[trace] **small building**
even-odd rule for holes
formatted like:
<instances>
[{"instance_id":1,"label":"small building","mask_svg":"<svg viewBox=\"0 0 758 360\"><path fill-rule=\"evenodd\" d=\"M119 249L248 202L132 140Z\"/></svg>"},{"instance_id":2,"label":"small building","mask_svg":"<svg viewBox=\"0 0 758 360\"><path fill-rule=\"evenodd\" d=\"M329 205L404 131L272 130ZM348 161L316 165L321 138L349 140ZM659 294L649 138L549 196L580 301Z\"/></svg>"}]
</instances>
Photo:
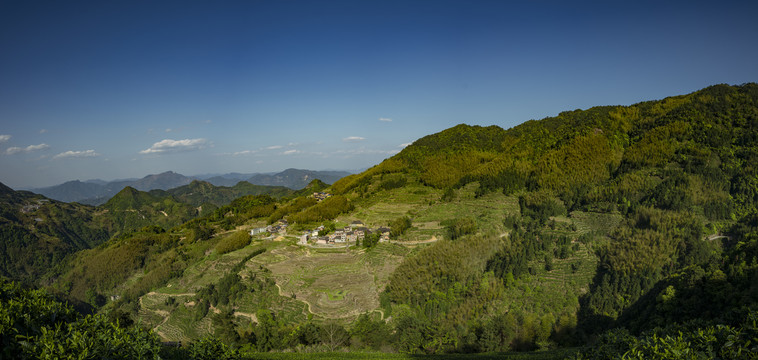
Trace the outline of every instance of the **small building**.
<instances>
[{"instance_id":1,"label":"small building","mask_svg":"<svg viewBox=\"0 0 758 360\"><path fill-rule=\"evenodd\" d=\"M250 235L253 236L263 233L267 231L267 228L265 227L261 227L259 228L254 228L250 230Z\"/></svg>"},{"instance_id":2,"label":"small building","mask_svg":"<svg viewBox=\"0 0 758 360\"><path fill-rule=\"evenodd\" d=\"M351 222L350 227L354 229L356 228L360 228L365 226L365 225L362 221L358 220L354 220L356 221Z\"/></svg>"},{"instance_id":3,"label":"small building","mask_svg":"<svg viewBox=\"0 0 758 360\"><path fill-rule=\"evenodd\" d=\"M332 196L333 195L329 193L319 192L314 192L313 195L313 197L317 199L319 201L321 201Z\"/></svg>"}]
</instances>

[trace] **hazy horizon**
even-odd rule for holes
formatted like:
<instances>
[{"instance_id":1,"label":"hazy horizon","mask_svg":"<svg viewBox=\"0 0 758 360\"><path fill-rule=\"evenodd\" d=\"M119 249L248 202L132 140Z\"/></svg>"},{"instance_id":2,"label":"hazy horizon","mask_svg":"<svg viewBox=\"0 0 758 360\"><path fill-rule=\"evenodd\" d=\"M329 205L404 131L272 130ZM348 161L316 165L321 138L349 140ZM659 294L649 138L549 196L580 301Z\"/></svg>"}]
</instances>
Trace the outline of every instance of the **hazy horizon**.
<instances>
[{"instance_id":1,"label":"hazy horizon","mask_svg":"<svg viewBox=\"0 0 758 360\"><path fill-rule=\"evenodd\" d=\"M270 175L277 174L290 169L294 169L296 168L288 168L277 171L267 172L246 172L234 171L222 173L209 173L187 174L182 173L172 170L167 170L155 173L146 174L139 176L133 176L133 177L105 179L101 178L86 178L88 179L76 178L70 179L57 183L34 187L20 187L16 188L6 184L5 185L10 187L15 190L29 190L45 188L60 185L64 183L75 181L85 182L107 182L130 181L137 180L154 175L158 175L169 172L176 173L190 178L207 179L216 176L222 176L236 173L246 175L251 173L251 176L258 175ZM358 173L366 169L324 169L320 170L308 169L304 169L295 169L297 170L305 170L321 172L346 172L352 174Z\"/></svg>"},{"instance_id":2,"label":"hazy horizon","mask_svg":"<svg viewBox=\"0 0 758 360\"><path fill-rule=\"evenodd\" d=\"M606 105L625 105L688 93L719 83L736 84L758 81L758 68L754 63L758 49L752 45L758 26L752 18L758 4L747 2L622 2L378 1L271 2L259 1L197 2L169 1L120 1L42 2L8 1L0 3L0 182L14 188L40 188L72 180L134 178L171 170L184 175L237 172L268 173L290 169L366 169L393 155L417 139L461 123L509 128L529 120L554 116L563 111Z\"/></svg>"}]
</instances>

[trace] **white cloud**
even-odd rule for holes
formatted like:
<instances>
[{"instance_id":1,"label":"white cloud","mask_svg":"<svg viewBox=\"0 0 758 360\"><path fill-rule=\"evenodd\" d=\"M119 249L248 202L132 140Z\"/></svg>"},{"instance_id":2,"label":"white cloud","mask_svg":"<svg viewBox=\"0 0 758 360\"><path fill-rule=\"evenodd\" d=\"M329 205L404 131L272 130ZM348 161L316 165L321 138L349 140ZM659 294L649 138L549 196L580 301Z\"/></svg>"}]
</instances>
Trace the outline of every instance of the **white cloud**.
<instances>
[{"instance_id":1,"label":"white cloud","mask_svg":"<svg viewBox=\"0 0 758 360\"><path fill-rule=\"evenodd\" d=\"M279 145L275 145L271 146L265 147L266 150L275 150L283 148L283 146Z\"/></svg>"},{"instance_id":2,"label":"white cloud","mask_svg":"<svg viewBox=\"0 0 758 360\"><path fill-rule=\"evenodd\" d=\"M243 150L245 151L241 151L233 153L232 155L235 156L249 155L254 154L259 152L255 150Z\"/></svg>"},{"instance_id":3,"label":"white cloud","mask_svg":"<svg viewBox=\"0 0 758 360\"><path fill-rule=\"evenodd\" d=\"M13 136L9 135L0 135L0 143L2 143L7 141Z\"/></svg>"},{"instance_id":4,"label":"white cloud","mask_svg":"<svg viewBox=\"0 0 758 360\"><path fill-rule=\"evenodd\" d=\"M404 144L400 144L398 147L404 148L412 144L413 143L402 143Z\"/></svg>"},{"instance_id":5,"label":"white cloud","mask_svg":"<svg viewBox=\"0 0 758 360\"><path fill-rule=\"evenodd\" d=\"M19 153L26 153L35 151L48 149L50 147L46 144L42 143L43 144L34 145L30 145L24 148L18 147L11 147L7 149L6 150L6 154L11 155Z\"/></svg>"},{"instance_id":6,"label":"white cloud","mask_svg":"<svg viewBox=\"0 0 758 360\"><path fill-rule=\"evenodd\" d=\"M381 117L377 120L384 122L391 122L394 121L390 118Z\"/></svg>"},{"instance_id":7,"label":"white cloud","mask_svg":"<svg viewBox=\"0 0 758 360\"><path fill-rule=\"evenodd\" d=\"M292 150L288 150L283 152L284 155L290 155L299 153L300 151L293 149Z\"/></svg>"},{"instance_id":8,"label":"white cloud","mask_svg":"<svg viewBox=\"0 0 758 360\"><path fill-rule=\"evenodd\" d=\"M97 153L93 150L86 150L84 151L67 151L53 156L53 159L57 159L73 157L74 158L93 157L101 155Z\"/></svg>"},{"instance_id":9,"label":"white cloud","mask_svg":"<svg viewBox=\"0 0 758 360\"><path fill-rule=\"evenodd\" d=\"M359 142L365 140L365 138L364 137L356 136L348 136L350 137L342 138L343 142Z\"/></svg>"},{"instance_id":10,"label":"white cloud","mask_svg":"<svg viewBox=\"0 0 758 360\"><path fill-rule=\"evenodd\" d=\"M42 129L38 132L41 134L47 133L49 131L46 129Z\"/></svg>"},{"instance_id":11,"label":"white cloud","mask_svg":"<svg viewBox=\"0 0 758 360\"><path fill-rule=\"evenodd\" d=\"M185 139L181 140L165 139L155 143L148 149L140 151L140 154L159 154L181 152L200 150L210 145L209 141L203 138L196 139Z\"/></svg>"}]
</instances>

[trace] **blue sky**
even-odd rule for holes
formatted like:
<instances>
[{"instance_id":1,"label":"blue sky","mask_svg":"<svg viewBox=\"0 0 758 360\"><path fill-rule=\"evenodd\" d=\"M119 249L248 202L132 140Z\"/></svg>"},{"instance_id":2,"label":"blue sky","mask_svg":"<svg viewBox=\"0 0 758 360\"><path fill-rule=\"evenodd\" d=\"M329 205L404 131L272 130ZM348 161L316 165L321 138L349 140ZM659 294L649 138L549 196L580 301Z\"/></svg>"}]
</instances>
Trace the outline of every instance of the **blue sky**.
<instances>
[{"instance_id":1,"label":"blue sky","mask_svg":"<svg viewBox=\"0 0 758 360\"><path fill-rule=\"evenodd\" d=\"M400 151L405 144L460 123L509 127L564 111L600 105L624 105L686 93L717 83L739 84L758 81L758 23L754 19L758 6L752 1L693 2L597 1L283 1L29 1L1 0L0 13L0 181L14 188L47 186L71 180L128 178L171 170L185 174L279 171L290 167L314 169L365 169Z\"/></svg>"}]
</instances>

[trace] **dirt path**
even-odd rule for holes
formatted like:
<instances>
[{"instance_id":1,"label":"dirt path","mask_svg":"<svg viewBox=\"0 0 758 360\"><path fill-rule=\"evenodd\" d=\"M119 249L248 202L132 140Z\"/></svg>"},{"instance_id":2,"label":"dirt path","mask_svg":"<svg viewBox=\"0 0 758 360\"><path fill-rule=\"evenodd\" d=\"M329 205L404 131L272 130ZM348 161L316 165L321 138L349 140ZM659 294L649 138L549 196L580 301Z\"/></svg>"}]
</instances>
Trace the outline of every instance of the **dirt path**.
<instances>
[{"instance_id":1,"label":"dirt path","mask_svg":"<svg viewBox=\"0 0 758 360\"><path fill-rule=\"evenodd\" d=\"M139 305L143 310L152 312L162 317L163 319L159 324L152 328L152 331L159 335L162 339L167 339L164 333L163 333L157 329L168 321L170 313L168 311L156 309L146 309L143 303L143 299L144 295L139 298ZM145 295L155 295L155 292L151 292Z\"/></svg>"},{"instance_id":2,"label":"dirt path","mask_svg":"<svg viewBox=\"0 0 758 360\"><path fill-rule=\"evenodd\" d=\"M432 237L426 240L410 241L393 241L392 243L396 244L405 245L412 245L425 244L435 242L439 240L435 237L437 236L432 236Z\"/></svg>"},{"instance_id":3,"label":"dirt path","mask_svg":"<svg viewBox=\"0 0 758 360\"><path fill-rule=\"evenodd\" d=\"M308 301L301 299L297 299L297 301L300 301L306 304L308 308L308 310L311 314L315 314L312 310L312 305ZM275 283L275 287L276 286L278 290L278 294L281 296L285 296L283 293L281 286L277 283Z\"/></svg>"},{"instance_id":4,"label":"dirt path","mask_svg":"<svg viewBox=\"0 0 758 360\"><path fill-rule=\"evenodd\" d=\"M258 323L258 320L256 314L240 312L238 311L234 311L233 315L236 316L246 317L251 319L253 322Z\"/></svg>"},{"instance_id":5,"label":"dirt path","mask_svg":"<svg viewBox=\"0 0 758 360\"><path fill-rule=\"evenodd\" d=\"M152 291L146 294L147 295L153 296L157 295L174 296L194 296L197 294L195 293L183 293L173 294L163 293L159 293ZM141 297L140 300L141 302Z\"/></svg>"},{"instance_id":6,"label":"dirt path","mask_svg":"<svg viewBox=\"0 0 758 360\"><path fill-rule=\"evenodd\" d=\"M706 238L706 240L711 241L718 239L726 238L728 239L729 237L724 235L714 234L712 234Z\"/></svg>"},{"instance_id":7,"label":"dirt path","mask_svg":"<svg viewBox=\"0 0 758 360\"><path fill-rule=\"evenodd\" d=\"M385 320L385 314L383 310L381 309L376 309L372 311L374 311L379 312L381 315L381 320Z\"/></svg>"}]
</instances>

